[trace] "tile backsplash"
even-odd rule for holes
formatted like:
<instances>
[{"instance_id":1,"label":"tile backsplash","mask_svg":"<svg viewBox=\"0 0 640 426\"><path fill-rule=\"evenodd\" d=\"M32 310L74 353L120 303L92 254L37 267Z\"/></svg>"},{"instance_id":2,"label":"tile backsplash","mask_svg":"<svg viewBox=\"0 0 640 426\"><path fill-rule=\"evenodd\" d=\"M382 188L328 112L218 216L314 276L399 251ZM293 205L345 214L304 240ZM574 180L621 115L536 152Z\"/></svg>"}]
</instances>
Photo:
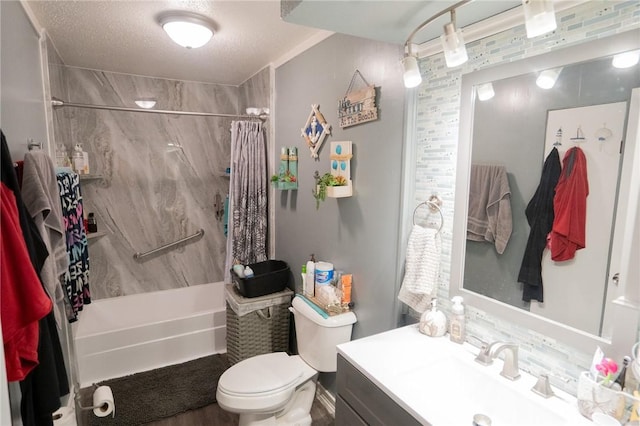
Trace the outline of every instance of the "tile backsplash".
<instances>
[{"instance_id":1,"label":"tile backsplash","mask_svg":"<svg viewBox=\"0 0 640 426\"><path fill-rule=\"evenodd\" d=\"M461 67L450 69L446 67L443 54L439 54L421 59L419 63L424 80L417 93L416 146L415 162L416 177L414 199L416 205L436 192L443 200L444 226L442 230L443 242L442 278L439 294L443 307L448 308L448 290L450 281L452 228L460 109L460 92L462 75L483 68L534 56L559 48L575 45L640 27L640 5L637 1L619 2L589 1L557 14L558 29L553 33L533 39L527 39L524 24L466 45L470 60ZM506 339L520 341L520 367L534 374L545 372L552 373L551 383L575 395L579 373L589 366L593 353L578 353L572 348L538 333L513 324L476 309L470 307L467 311L468 333L487 341L502 340Z\"/></svg>"}]
</instances>

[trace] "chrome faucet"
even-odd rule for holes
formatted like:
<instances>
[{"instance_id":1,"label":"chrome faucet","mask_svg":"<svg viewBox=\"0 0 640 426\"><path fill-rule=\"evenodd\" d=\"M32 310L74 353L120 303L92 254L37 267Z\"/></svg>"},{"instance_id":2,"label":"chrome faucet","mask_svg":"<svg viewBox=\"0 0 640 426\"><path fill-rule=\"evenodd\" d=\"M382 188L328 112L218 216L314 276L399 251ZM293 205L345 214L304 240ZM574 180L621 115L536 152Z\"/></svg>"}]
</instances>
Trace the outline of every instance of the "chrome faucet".
<instances>
[{"instance_id":1,"label":"chrome faucet","mask_svg":"<svg viewBox=\"0 0 640 426\"><path fill-rule=\"evenodd\" d=\"M504 351L504 361L503 368L500 374L505 377L511 380L516 380L520 377L518 363L518 345L514 343L502 342L495 342L489 346L489 358L492 360L496 358L498 354Z\"/></svg>"}]
</instances>

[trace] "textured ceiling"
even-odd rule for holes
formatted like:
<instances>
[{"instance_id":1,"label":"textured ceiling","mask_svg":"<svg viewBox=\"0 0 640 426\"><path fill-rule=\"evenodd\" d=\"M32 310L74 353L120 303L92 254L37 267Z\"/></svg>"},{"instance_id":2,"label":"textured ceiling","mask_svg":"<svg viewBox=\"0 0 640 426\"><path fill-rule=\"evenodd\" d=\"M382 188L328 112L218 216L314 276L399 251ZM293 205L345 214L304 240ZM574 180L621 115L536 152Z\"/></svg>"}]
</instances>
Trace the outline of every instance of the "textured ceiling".
<instances>
[{"instance_id":1,"label":"textured ceiling","mask_svg":"<svg viewBox=\"0 0 640 426\"><path fill-rule=\"evenodd\" d=\"M280 0L247 1L243 0L153 0L149 1L97 0L80 1L58 0L37 1L24 0L41 26L45 29L65 64L78 67L157 77L234 85L239 85L269 64L280 60L293 50L331 31L399 44L403 44L410 32L428 18L455 3L450 0L421 1L405 0L287 0L283 2L284 20L280 18ZM215 35L209 43L199 49L186 49L172 42L157 23L157 16L163 12L184 10L201 14L215 23ZM476 0L460 8L457 14L458 27L463 27L518 5L521 0ZM450 20L447 14L417 33L414 41L419 43L438 37L442 30L442 24Z\"/></svg>"},{"instance_id":2,"label":"textured ceiling","mask_svg":"<svg viewBox=\"0 0 640 426\"><path fill-rule=\"evenodd\" d=\"M227 1L165 0L143 1L73 1L59 0L37 1L25 1L41 26L45 29L65 64L71 66L158 77L234 85L239 85L273 61L277 60L300 44L324 31L285 22L280 19L280 0L246 1L239 0ZM173 43L157 23L157 16L164 11L186 10L200 14L215 22L215 35L207 45L197 49L187 49Z\"/></svg>"}]
</instances>

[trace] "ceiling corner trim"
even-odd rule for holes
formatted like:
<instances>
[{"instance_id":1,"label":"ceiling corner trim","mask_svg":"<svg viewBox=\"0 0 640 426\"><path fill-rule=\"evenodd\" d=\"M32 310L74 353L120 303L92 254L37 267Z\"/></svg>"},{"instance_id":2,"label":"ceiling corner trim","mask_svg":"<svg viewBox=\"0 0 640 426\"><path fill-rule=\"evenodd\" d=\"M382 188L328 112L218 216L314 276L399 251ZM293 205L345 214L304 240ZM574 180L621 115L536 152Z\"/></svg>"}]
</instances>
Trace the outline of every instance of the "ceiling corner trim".
<instances>
[{"instance_id":1,"label":"ceiling corner trim","mask_svg":"<svg viewBox=\"0 0 640 426\"><path fill-rule=\"evenodd\" d=\"M30 7L26 0L20 0L20 3L31 24L33 28L39 36L42 36L44 29Z\"/></svg>"},{"instance_id":2,"label":"ceiling corner trim","mask_svg":"<svg viewBox=\"0 0 640 426\"><path fill-rule=\"evenodd\" d=\"M321 30L316 34L312 36L296 46L292 49L271 63L274 69L276 69L300 54L335 34L334 32L330 31Z\"/></svg>"}]
</instances>

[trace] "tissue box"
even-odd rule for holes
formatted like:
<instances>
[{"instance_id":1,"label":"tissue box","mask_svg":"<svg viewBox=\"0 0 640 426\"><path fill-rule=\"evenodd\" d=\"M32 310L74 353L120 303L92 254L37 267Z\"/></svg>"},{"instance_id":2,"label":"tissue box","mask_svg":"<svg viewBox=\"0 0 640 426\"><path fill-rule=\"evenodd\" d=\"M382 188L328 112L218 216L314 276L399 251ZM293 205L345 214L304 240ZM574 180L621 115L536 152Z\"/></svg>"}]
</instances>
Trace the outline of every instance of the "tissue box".
<instances>
[{"instance_id":1,"label":"tissue box","mask_svg":"<svg viewBox=\"0 0 640 426\"><path fill-rule=\"evenodd\" d=\"M249 298L262 296L281 291L287 286L290 274L290 270L286 262L278 260L269 260L248 265L254 272L254 276L249 278L239 278L232 269L231 274L235 287L242 296Z\"/></svg>"}]
</instances>

